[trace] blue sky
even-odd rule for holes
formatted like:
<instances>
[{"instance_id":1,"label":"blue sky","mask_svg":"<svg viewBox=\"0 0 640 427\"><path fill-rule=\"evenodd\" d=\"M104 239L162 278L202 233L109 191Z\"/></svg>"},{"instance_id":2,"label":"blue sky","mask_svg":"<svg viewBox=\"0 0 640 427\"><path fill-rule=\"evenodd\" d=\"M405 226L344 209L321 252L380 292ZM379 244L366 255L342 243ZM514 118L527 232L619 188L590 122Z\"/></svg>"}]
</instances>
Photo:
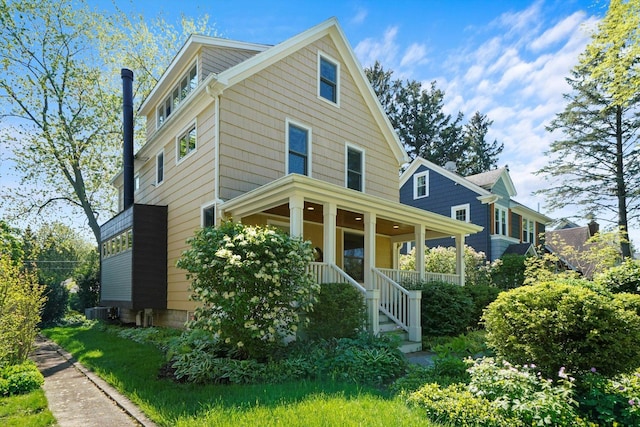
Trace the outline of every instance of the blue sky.
<instances>
[{"instance_id":1,"label":"blue sky","mask_svg":"<svg viewBox=\"0 0 640 427\"><path fill-rule=\"evenodd\" d=\"M194 17L207 13L219 36L242 41L277 44L333 16L337 17L362 66L367 66L378 60L398 78L418 80L426 84L434 80L445 93L445 109L452 114L462 111L468 119L478 110L494 121L488 137L504 143L505 148L499 159L499 166L508 165L518 194L516 200L553 217L570 216L571 210L552 212L545 210L545 199L530 194L544 185L544 181L531 173L545 165L548 160L543 154L554 138L544 127L565 105L562 94L570 91L565 80L589 40L589 32L606 11L607 2L599 0L482 1L478 0L370 1L359 0L291 1L192 0L176 2L113 0L118 7L130 13L140 13L149 19L160 14L169 22L178 23L181 14ZM113 7L111 0L87 0L95 7L108 10ZM633 231L632 237L640 238L637 231Z\"/></svg>"}]
</instances>

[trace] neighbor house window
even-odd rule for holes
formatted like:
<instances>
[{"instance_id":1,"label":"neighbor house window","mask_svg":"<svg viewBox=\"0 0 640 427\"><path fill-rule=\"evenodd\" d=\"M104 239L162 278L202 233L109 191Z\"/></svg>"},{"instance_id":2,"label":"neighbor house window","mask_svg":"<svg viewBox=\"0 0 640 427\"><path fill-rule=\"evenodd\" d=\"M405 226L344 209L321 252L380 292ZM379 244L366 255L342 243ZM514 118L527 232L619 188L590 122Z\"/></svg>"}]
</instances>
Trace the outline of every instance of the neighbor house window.
<instances>
[{"instance_id":1,"label":"neighbor house window","mask_svg":"<svg viewBox=\"0 0 640 427\"><path fill-rule=\"evenodd\" d=\"M339 66L337 62L329 59L319 53L319 68L318 72L319 76L319 86L318 93L320 97L337 104L339 97Z\"/></svg>"},{"instance_id":2,"label":"neighbor house window","mask_svg":"<svg viewBox=\"0 0 640 427\"><path fill-rule=\"evenodd\" d=\"M216 225L215 222L215 204L211 205L209 205L202 208L202 226L205 227L212 227Z\"/></svg>"},{"instance_id":3,"label":"neighbor house window","mask_svg":"<svg viewBox=\"0 0 640 427\"><path fill-rule=\"evenodd\" d=\"M137 192L140 188L141 185L140 180L140 175L138 174L137 173L134 177L134 192Z\"/></svg>"},{"instance_id":4,"label":"neighbor house window","mask_svg":"<svg viewBox=\"0 0 640 427\"><path fill-rule=\"evenodd\" d=\"M466 222L470 222L470 204L462 204L464 205L451 206L451 217L456 220Z\"/></svg>"},{"instance_id":5,"label":"neighbor house window","mask_svg":"<svg viewBox=\"0 0 640 427\"><path fill-rule=\"evenodd\" d=\"M161 150L156 156L156 185L160 184L163 182L164 178L164 154Z\"/></svg>"},{"instance_id":6,"label":"neighbor house window","mask_svg":"<svg viewBox=\"0 0 640 427\"><path fill-rule=\"evenodd\" d=\"M364 153L363 151L351 146L347 146L346 161L346 180L347 188L353 189L359 191L363 191L364 189L363 181L364 171Z\"/></svg>"},{"instance_id":7,"label":"neighbor house window","mask_svg":"<svg viewBox=\"0 0 640 427\"><path fill-rule=\"evenodd\" d=\"M297 173L303 175L310 175L310 130L299 125L288 123L287 126L287 148L288 152L287 163L287 173Z\"/></svg>"},{"instance_id":8,"label":"neighbor house window","mask_svg":"<svg viewBox=\"0 0 640 427\"><path fill-rule=\"evenodd\" d=\"M196 129L196 125L194 124L178 137L177 144L177 158L179 162L181 160L196 150L197 146Z\"/></svg>"},{"instance_id":9,"label":"neighbor house window","mask_svg":"<svg viewBox=\"0 0 640 427\"><path fill-rule=\"evenodd\" d=\"M429 195L429 173L430 172L426 171L413 175L414 189L414 193L413 198L416 199L426 197Z\"/></svg>"},{"instance_id":10,"label":"neighbor house window","mask_svg":"<svg viewBox=\"0 0 640 427\"><path fill-rule=\"evenodd\" d=\"M157 127L159 128L186 98L188 94L192 92L197 85L198 79L197 66L195 63L181 78L176 86L175 85L170 93L159 105L157 109Z\"/></svg>"},{"instance_id":11,"label":"neighbor house window","mask_svg":"<svg viewBox=\"0 0 640 427\"><path fill-rule=\"evenodd\" d=\"M508 214L507 210L501 207L496 206L494 213L494 234L502 235L506 236L508 233L507 213Z\"/></svg>"},{"instance_id":12,"label":"neighbor house window","mask_svg":"<svg viewBox=\"0 0 640 427\"><path fill-rule=\"evenodd\" d=\"M522 223L522 241L529 243L535 243L535 225L534 221L529 219L523 218Z\"/></svg>"}]
</instances>

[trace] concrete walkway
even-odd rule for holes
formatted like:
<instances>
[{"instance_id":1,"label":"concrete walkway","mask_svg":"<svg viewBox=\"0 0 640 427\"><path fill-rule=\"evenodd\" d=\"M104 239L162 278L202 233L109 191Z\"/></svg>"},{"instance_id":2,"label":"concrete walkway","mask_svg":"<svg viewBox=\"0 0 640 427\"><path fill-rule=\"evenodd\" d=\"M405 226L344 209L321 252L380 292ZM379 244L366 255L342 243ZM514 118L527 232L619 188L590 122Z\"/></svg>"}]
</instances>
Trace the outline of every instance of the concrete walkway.
<instances>
[{"instance_id":1,"label":"concrete walkway","mask_svg":"<svg viewBox=\"0 0 640 427\"><path fill-rule=\"evenodd\" d=\"M57 420L60 427L112 427L142 426L155 427L154 423L149 420L135 405L111 386L75 361L70 354L45 337L39 336L36 341L36 347L31 357L45 377L45 382L43 388L49 404L49 408Z\"/></svg>"}]
</instances>

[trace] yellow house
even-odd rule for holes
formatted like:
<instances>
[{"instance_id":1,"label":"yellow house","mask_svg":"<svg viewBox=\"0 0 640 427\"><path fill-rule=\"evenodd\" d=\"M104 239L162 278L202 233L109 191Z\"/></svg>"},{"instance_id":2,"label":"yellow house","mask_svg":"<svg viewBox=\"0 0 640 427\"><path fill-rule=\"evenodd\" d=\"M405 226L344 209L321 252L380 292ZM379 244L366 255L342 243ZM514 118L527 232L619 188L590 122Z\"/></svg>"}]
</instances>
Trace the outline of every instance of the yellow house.
<instances>
[{"instance_id":1,"label":"yellow house","mask_svg":"<svg viewBox=\"0 0 640 427\"><path fill-rule=\"evenodd\" d=\"M175 264L187 247L186 240L200 227L218 224L224 218L257 225L284 227L294 236L302 236L322 251L322 260L310 266L320 281L349 281L367 296L372 331L378 332L380 312L406 330L411 341L420 342L419 292L408 292L397 283L407 278L417 279L429 277L424 270L424 241L431 238L454 237L458 251L457 275L448 278L464 285L462 249L466 235L480 231L481 227L399 203L399 168L409 160L336 19L332 18L278 45L269 46L194 35L183 46L139 111L146 119L146 144L136 153L133 167L135 203L125 206L124 173L113 179L120 192L121 213L102 226L102 305L119 307L122 318L161 325L182 326L196 306L189 299L189 280ZM399 246L406 241L417 241L417 272L398 271Z\"/></svg>"}]
</instances>

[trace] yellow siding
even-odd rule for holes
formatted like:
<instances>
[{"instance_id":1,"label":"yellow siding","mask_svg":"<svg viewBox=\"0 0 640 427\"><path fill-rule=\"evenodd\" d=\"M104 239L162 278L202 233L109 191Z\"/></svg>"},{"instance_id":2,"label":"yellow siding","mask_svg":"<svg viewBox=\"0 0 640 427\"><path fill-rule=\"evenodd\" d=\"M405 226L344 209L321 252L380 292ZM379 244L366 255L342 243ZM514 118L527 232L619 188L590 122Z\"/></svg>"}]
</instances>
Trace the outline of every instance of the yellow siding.
<instances>
[{"instance_id":1,"label":"yellow siding","mask_svg":"<svg viewBox=\"0 0 640 427\"><path fill-rule=\"evenodd\" d=\"M240 49L204 46L202 49L200 57L200 62L202 71L202 76L206 78L210 73L219 73L238 64L243 61L255 55L255 51Z\"/></svg>"},{"instance_id":2,"label":"yellow siding","mask_svg":"<svg viewBox=\"0 0 640 427\"><path fill-rule=\"evenodd\" d=\"M285 145L286 119L311 128L311 141L312 177L338 185L345 186L345 143L353 144L365 150L365 192L398 202L398 167L394 156L344 64L340 65L340 108L317 97L317 72L318 50L338 61L340 55L328 36L259 72L255 75L225 90L221 97L220 108L221 169L220 184L221 199L228 200L283 176L285 172Z\"/></svg>"}]
</instances>

